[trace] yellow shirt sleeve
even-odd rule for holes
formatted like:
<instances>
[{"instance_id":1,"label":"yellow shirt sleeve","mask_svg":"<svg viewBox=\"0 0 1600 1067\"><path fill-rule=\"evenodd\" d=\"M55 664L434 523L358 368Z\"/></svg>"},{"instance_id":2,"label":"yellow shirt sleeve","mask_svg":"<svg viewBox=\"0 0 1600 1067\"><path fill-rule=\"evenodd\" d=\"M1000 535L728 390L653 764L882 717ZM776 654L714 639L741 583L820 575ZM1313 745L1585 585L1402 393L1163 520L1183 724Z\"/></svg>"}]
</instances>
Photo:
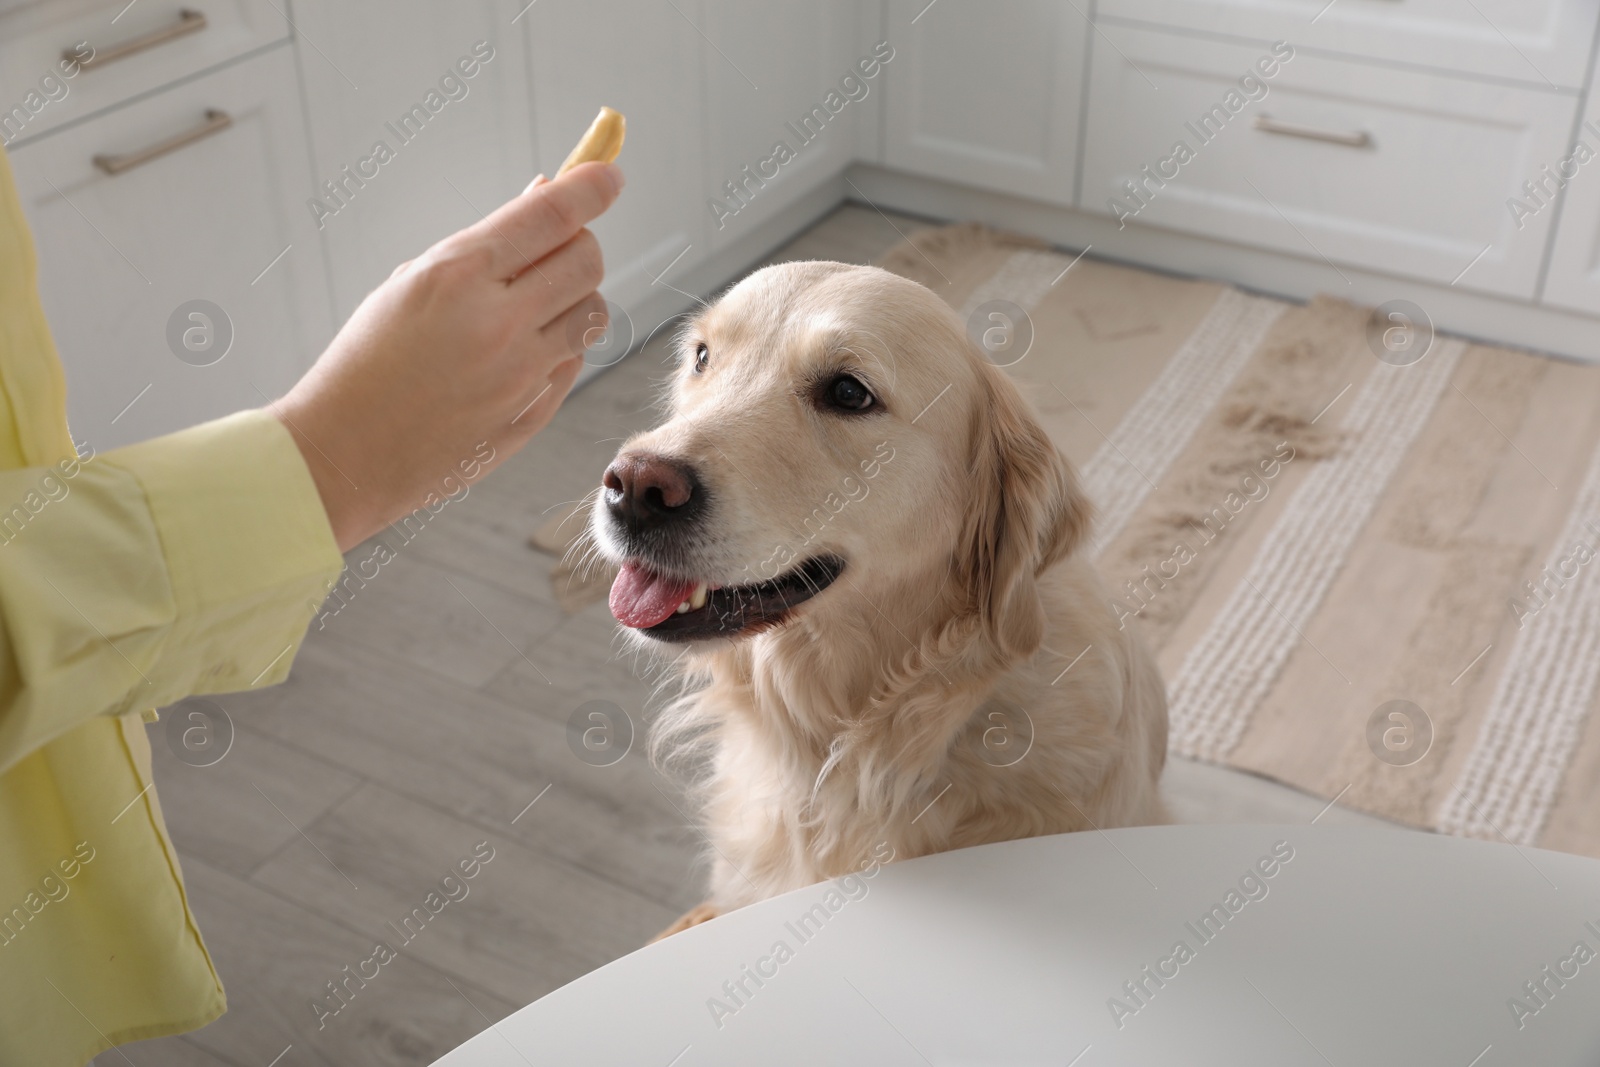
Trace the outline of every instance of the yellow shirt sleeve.
<instances>
[{"instance_id":1,"label":"yellow shirt sleeve","mask_svg":"<svg viewBox=\"0 0 1600 1067\"><path fill-rule=\"evenodd\" d=\"M191 911L153 784L147 731L133 715L191 694L265 686L285 677L317 602L340 571L341 561L311 477L288 433L266 412L247 412L105 455L75 455L66 420L64 380L36 294L32 241L0 149L0 1065L78 1067L109 1046L199 1028L225 1011L226 998Z\"/></svg>"},{"instance_id":2,"label":"yellow shirt sleeve","mask_svg":"<svg viewBox=\"0 0 1600 1067\"><path fill-rule=\"evenodd\" d=\"M289 433L265 411L247 411L133 446L40 467L0 471L0 771L87 719L159 707L193 694L235 691L276 683L285 677L310 620L343 564L314 483Z\"/></svg>"}]
</instances>

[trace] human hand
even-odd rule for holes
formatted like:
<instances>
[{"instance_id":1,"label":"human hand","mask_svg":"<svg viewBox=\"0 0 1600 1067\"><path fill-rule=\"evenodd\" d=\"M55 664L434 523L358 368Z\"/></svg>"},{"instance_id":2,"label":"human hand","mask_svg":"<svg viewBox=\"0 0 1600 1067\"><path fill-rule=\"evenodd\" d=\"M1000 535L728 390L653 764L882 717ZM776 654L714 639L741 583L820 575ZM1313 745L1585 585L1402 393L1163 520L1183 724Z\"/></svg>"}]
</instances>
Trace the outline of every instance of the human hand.
<instances>
[{"instance_id":1,"label":"human hand","mask_svg":"<svg viewBox=\"0 0 1600 1067\"><path fill-rule=\"evenodd\" d=\"M581 350L571 340L605 319L606 305L596 290L604 274L599 244L585 225L612 205L624 182L615 164L591 163L576 167L556 181L536 180L520 195L478 223L449 236L401 267L365 299L311 370L271 410L291 432L312 474L341 552L347 550L416 508L445 478L481 461L484 441L494 450L485 470L508 458L549 422L581 370Z\"/></svg>"}]
</instances>

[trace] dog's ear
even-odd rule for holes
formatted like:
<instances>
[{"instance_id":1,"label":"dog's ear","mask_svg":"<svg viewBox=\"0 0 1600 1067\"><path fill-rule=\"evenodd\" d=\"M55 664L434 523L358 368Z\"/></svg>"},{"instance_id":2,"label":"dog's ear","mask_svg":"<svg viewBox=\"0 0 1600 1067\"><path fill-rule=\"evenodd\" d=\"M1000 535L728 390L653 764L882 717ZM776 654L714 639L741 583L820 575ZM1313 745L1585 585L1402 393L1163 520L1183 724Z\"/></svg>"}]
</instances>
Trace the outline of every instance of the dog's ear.
<instances>
[{"instance_id":1,"label":"dog's ear","mask_svg":"<svg viewBox=\"0 0 1600 1067\"><path fill-rule=\"evenodd\" d=\"M972 501L957 563L958 578L965 584L983 631L997 655L1007 661L1034 653L1044 635L1044 613L1036 585L1037 575L1076 548L1087 534L1092 510L1069 464L1052 442L1014 385L997 369L984 364L980 377L983 384L973 427Z\"/></svg>"}]
</instances>

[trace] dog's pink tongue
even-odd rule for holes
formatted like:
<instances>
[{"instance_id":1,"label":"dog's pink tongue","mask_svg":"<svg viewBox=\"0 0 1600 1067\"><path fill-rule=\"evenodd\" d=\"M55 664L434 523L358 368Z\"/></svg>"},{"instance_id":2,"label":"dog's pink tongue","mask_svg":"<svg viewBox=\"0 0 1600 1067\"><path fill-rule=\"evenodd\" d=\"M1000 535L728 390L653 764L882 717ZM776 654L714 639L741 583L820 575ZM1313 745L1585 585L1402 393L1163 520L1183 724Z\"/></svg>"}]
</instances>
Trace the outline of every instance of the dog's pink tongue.
<instances>
[{"instance_id":1,"label":"dog's pink tongue","mask_svg":"<svg viewBox=\"0 0 1600 1067\"><path fill-rule=\"evenodd\" d=\"M613 616L628 627L641 629L655 626L673 614L680 603L689 598L696 586L695 582L672 579L659 575L635 563L624 563L613 585L608 600Z\"/></svg>"}]
</instances>

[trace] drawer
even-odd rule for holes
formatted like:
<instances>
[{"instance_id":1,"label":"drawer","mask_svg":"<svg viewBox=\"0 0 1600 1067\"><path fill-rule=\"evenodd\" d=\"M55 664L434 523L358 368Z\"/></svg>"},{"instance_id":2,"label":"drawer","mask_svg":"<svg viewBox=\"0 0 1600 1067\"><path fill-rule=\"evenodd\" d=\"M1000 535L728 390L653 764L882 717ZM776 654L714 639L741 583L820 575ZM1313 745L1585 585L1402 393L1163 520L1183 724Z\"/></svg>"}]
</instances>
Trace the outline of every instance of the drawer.
<instances>
[{"instance_id":1,"label":"drawer","mask_svg":"<svg viewBox=\"0 0 1600 1067\"><path fill-rule=\"evenodd\" d=\"M1099 15L1266 41L1287 40L1300 49L1324 50L1397 63L1519 81L1543 88L1579 89L1583 86L1599 6L1591 0L1296 0L1098 0Z\"/></svg>"},{"instance_id":2,"label":"drawer","mask_svg":"<svg viewBox=\"0 0 1600 1067\"><path fill-rule=\"evenodd\" d=\"M1127 224L1149 224L1343 264L1522 298L1533 297L1553 210L1519 218L1508 209L1507 200L1563 157L1577 101L1545 92L1297 53L1245 97L1237 80L1270 52L1266 46L1235 45L1110 25L1102 27L1111 46L1094 48L1087 122L1081 208L1119 216ZM1142 205L1127 193L1125 182L1142 181ZM1215 107L1226 118L1196 126ZM1180 140L1193 156L1181 161Z\"/></svg>"},{"instance_id":3,"label":"drawer","mask_svg":"<svg viewBox=\"0 0 1600 1067\"><path fill-rule=\"evenodd\" d=\"M35 238L41 298L66 375L68 416L75 436L100 450L164 433L274 399L300 376L332 335L331 310L322 251L306 201L312 184L291 46L285 45L122 107L17 149L11 157L20 199ZM97 154L138 158L141 149L206 129L211 132L111 176L93 164ZM219 312L192 304L204 300Z\"/></svg>"},{"instance_id":4,"label":"drawer","mask_svg":"<svg viewBox=\"0 0 1600 1067\"><path fill-rule=\"evenodd\" d=\"M286 37L290 28L271 0L145 0L131 5L127 0L38 0L34 2L0 6L0 143L17 144L68 121L91 114ZM95 59L81 69L64 57L86 41Z\"/></svg>"}]
</instances>

